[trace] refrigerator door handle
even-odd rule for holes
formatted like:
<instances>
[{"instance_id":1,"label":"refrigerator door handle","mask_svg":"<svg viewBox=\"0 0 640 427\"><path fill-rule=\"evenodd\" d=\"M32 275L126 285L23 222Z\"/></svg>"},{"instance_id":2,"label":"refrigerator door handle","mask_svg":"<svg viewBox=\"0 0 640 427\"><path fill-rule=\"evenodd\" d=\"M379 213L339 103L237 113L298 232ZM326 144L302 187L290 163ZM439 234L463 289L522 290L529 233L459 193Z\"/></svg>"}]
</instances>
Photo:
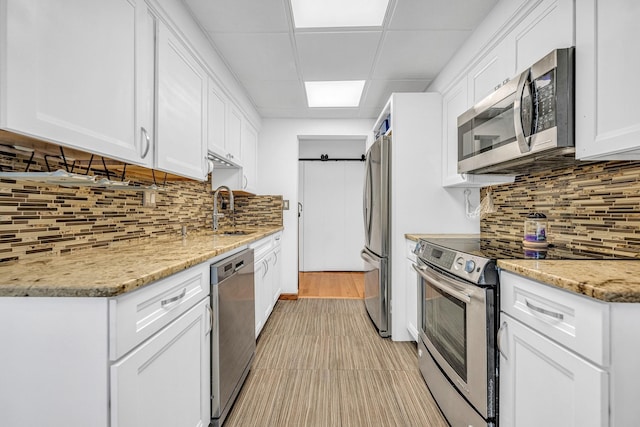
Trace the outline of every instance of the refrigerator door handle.
<instances>
[{"instance_id":1,"label":"refrigerator door handle","mask_svg":"<svg viewBox=\"0 0 640 427\"><path fill-rule=\"evenodd\" d=\"M381 267L381 263L380 261L375 259L365 248L361 252L361 258L365 261L379 269Z\"/></svg>"},{"instance_id":2,"label":"refrigerator door handle","mask_svg":"<svg viewBox=\"0 0 640 427\"><path fill-rule=\"evenodd\" d=\"M372 198L371 190L372 186L371 183L372 179L371 175L370 158L367 154L366 164L363 203L364 226L365 228L365 238L368 245L371 237L371 217L372 213L371 208L371 196Z\"/></svg>"}]
</instances>

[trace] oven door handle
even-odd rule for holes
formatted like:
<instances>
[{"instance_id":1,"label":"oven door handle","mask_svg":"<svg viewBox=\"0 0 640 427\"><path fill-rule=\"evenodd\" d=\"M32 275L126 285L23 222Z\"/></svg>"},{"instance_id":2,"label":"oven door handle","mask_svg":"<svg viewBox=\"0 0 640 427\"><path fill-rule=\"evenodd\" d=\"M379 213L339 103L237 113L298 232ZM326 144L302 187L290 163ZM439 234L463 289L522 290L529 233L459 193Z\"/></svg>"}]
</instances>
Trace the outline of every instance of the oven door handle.
<instances>
[{"instance_id":1,"label":"oven door handle","mask_svg":"<svg viewBox=\"0 0 640 427\"><path fill-rule=\"evenodd\" d=\"M420 267L413 263L412 266L419 275L433 286L450 295L455 298L468 304L471 303L471 296L458 288L453 281L443 276L438 277L437 275L429 272L428 267Z\"/></svg>"}]
</instances>

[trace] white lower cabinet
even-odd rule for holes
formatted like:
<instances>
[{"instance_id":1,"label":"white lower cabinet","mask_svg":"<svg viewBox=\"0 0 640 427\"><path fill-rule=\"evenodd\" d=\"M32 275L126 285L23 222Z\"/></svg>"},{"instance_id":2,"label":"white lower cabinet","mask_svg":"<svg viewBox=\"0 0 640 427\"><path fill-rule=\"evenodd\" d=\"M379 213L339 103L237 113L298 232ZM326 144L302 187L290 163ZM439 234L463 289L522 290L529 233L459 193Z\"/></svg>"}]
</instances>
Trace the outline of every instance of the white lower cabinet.
<instances>
[{"instance_id":1,"label":"white lower cabinet","mask_svg":"<svg viewBox=\"0 0 640 427\"><path fill-rule=\"evenodd\" d=\"M194 427L208 426L210 420L209 397L210 343L209 339L210 326L209 301L205 299L160 332L155 335L119 361L111 366L111 427L118 427L173 427L177 426Z\"/></svg>"},{"instance_id":2,"label":"white lower cabinet","mask_svg":"<svg viewBox=\"0 0 640 427\"><path fill-rule=\"evenodd\" d=\"M0 328L0 425L17 427L39 424L64 427L152 427L208 427L210 420L210 335L212 320L209 298L209 266L223 255L138 289L113 298L87 297L4 297L0 298L0 325L12 325ZM38 417L34 415L33 408L38 408Z\"/></svg>"},{"instance_id":3,"label":"white lower cabinet","mask_svg":"<svg viewBox=\"0 0 640 427\"><path fill-rule=\"evenodd\" d=\"M532 427L547 426L567 427L571 426L582 427L599 427L608 426L608 375L606 371L584 359L516 320L503 313L501 317L500 394L500 426Z\"/></svg>"},{"instance_id":4,"label":"white lower cabinet","mask_svg":"<svg viewBox=\"0 0 640 427\"><path fill-rule=\"evenodd\" d=\"M640 415L640 407L631 401L640 395L640 368L637 362L637 355L640 350L640 332L637 327L640 316L640 304L628 303L607 303L526 278L503 270L500 274L500 327L497 339L500 352L499 425L511 427L568 427L572 426L621 427L636 425Z\"/></svg>"},{"instance_id":5,"label":"white lower cabinet","mask_svg":"<svg viewBox=\"0 0 640 427\"><path fill-rule=\"evenodd\" d=\"M281 261L280 257L281 251L281 239L282 233L278 233L262 239L249 246L254 249L254 273L255 295L255 335L258 336L266 323L281 293Z\"/></svg>"}]
</instances>

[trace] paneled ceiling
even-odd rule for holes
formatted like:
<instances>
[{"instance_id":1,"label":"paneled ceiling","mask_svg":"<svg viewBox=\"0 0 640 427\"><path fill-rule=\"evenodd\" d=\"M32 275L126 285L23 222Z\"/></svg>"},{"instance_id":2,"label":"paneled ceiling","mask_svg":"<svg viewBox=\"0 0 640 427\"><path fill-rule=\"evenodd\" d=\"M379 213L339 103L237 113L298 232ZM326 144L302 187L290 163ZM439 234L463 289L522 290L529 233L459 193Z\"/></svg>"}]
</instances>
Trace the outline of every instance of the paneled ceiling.
<instances>
[{"instance_id":1,"label":"paneled ceiling","mask_svg":"<svg viewBox=\"0 0 640 427\"><path fill-rule=\"evenodd\" d=\"M215 48L244 87L262 117L291 118L376 118L392 92L423 92L443 67L495 4L498 0L390 0L382 27L339 28L333 29L294 29L290 0L183 0L206 33ZM304 80L366 80L359 108L311 108L307 107Z\"/></svg>"}]
</instances>

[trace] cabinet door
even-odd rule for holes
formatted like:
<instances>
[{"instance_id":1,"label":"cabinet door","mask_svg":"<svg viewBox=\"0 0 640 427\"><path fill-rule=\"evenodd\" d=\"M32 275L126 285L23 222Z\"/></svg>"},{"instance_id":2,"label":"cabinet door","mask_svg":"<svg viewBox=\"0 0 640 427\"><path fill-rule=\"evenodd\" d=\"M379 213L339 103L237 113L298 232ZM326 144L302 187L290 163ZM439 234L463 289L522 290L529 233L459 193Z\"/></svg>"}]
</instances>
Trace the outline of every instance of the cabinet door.
<instances>
[{"instance_id":1,"label":"cabinet door","mask_svg":"<svg viewBox=\"0 0 640 427\"><path fill-rule=\"evenodd\" d=\"M233 162L239 165L241 164L241 149L242 117L242 113L233 104L229 103L229 107L227 111L227 123L226 144L227 158Z\"/></svg>"},{"instance_id":2,"label":"cabinet door","mask_svg":"<svg viewBox=\"0 0 640 427\"><path fill-rule=\"evenodd\" d=\"M209 78L208 95L208 110L207 114L208 122L207 132L208 150L211 152L223 157L227 154L225 146L226 112L226 98L219 87Z\"/></svg>"},{"instance_id":3,"label":"cabinet door","mask_svg":"<svg viewBox=\"0 0 640 427\"><path fill-rule=\"evenodd\" d=\"M210 338L208 334L210 330L209 299L204 299L196 306L116 363L111 366L111 427L173 427L177 426L194 427L208 426L210 419Z\"/></svg>"},{"instance_id":4,"label":"cabinet door","mask_svg":"<svg viewBox=\"0 0 640 427\"><path fill-rule=\"evenodd\" d=\"M251 125L245 121L242 126L242 145L241 149L242 153L243 189L250 192L257 193L257 133Z\"/></svg>"},{"instance_id":5,"label":"cabinet door","mask_svg":"<svg viewBox=\"0 0 640 427\"><path fill-rule=\"evenodd\" d=\"M160 21L158 36L158 101L157 146L157 169L200 180L204 179L206 172L205 152L207 146L206 137L207 75L191 53L170 29Z\"/></svg>"},{"instance_id":6,"label":"cabinet door","mask_svg":"<svg viewBox=\"0 0 640 427\"><path fill-rule=\"evenodd\" d=\"M263 258L254 264L255 306L255 317L256 339L264 326L264 298L265 293L264 289L266 281L267 266Z\"/></svg>"},{"instance_id":7,"label":"cabinet door","mask_svg":"<svg viewBox=\"0 0 640 427\"><path fill-rule=\"evenodd\" d=\"M521 72L543 57L554 49L574 46L574 4L583 1L565 0L544 0L514 29L515 45L515 73Z\"/></svg>"},{"instance_id":8,"label":"cabinet door","mask_svg":"<svg viewBox=\"0 0 640 427\"><path fill-rule=\"evenodd\" d=\"M508 35L496 46L468 73L467 77L469 105L473 105L482 100L515 75L515 62L514 51L511 47L513 40L513 36Z\"/></svg>"},{"instance_id":9,"label":"cabinet door","mask_svg":"<svg viewBox=\"0 0 640 427\"><path fill-rule=\"evenodd\" d=\"M279 246L273 250L271 257L271 272L270 270L271 278L271 288L270 305L269 314L270 314L278 300L281 293L281 247Z\"/></svg>"},{"instance_id":10,"label":"cabinet door","mask_svg":"<svg viewBox=\"0 0 640 427\"><path fill-rule=\"evenodd\" d=\"M443 94L443 142L444 146L442 150L443 178L443 187L452 186L463 183L465 179L462 175L457 173L458 151L458 131L457 120L458 116L466 111L469 105L467 96L468 92L467 79L463 78L448 91L447 93Z\"/></svg>"},{"instance_id":11,"label":"cabinet door","mask_svg":"<svg viewBox=\"0 0 640 427\"><path fill-rule=\"evenodd\" d=\"M640 67L640 51L637 47L637 24L640 19L640 2L632 0L580 0L576 4L576 156L581 159L598 160L640 160L640 117L637 112L637 101L640 97L640 87L635 83L637 71Z\"/></svg>"},{"instance_id":12,"label":"cabinet door","mask_svg":"<svg viewBox=\"0 0 640 427\"><path fill-rule=\"evenodd\" d=\"M117 0L106 2L98 0L73 0L39 1L7 0L3 5L0 41L0 126L5 129L132 163L145 164L152 159L143 128L149 133L153 130L152 111L148 109L153 93L153 47L153 29L147 25L147 13L144 0Z\"/></svg>"},{"instance_id":13,"label":"cabinet door","mask_svg":"<svg viewBox=\"0 0 640 427\"><path fill-rule=\"evenodd\" d=\"M501 328L499 333L500 353L500 397L499 424L506 426L529 427L547 426L568 427L604 427L608 426L608 376L606 372L505 314L501 313Z\"/></svg>"}]
</instances>

